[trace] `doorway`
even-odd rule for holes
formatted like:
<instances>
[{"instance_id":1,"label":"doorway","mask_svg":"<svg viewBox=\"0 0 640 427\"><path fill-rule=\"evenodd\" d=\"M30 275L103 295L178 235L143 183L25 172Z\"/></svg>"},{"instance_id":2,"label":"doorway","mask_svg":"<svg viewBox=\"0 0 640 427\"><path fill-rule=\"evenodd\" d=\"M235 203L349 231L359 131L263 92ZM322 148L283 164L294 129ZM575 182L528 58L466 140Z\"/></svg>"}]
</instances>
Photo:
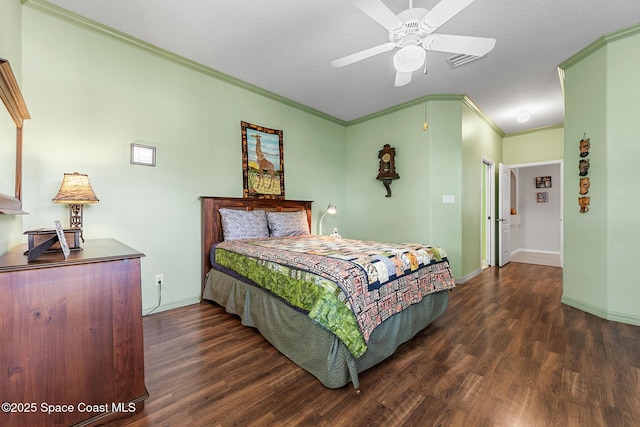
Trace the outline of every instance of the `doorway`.
<instances>
[{"instance_id":1,"label":"doorway","mask_svg":"<svg viewBox=\"0 0 640 427\"><path fill-rule=\"evenodd\" d=\"M509 246L511 261L562 267L563 259L563 160L508 165L515 177L515 182L509 196L511 200L507 202L512 209Z\"/></svg>"}]
</instances>

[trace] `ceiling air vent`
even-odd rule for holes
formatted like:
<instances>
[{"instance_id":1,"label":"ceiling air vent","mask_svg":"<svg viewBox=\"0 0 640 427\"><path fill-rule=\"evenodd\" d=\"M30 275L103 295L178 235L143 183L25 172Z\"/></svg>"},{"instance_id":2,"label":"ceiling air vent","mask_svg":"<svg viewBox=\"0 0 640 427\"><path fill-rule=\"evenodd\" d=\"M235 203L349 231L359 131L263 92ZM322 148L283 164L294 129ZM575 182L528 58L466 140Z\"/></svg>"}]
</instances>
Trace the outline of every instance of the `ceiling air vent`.
<instances>
[{"instance_id":1,"label":"ceiling air vent","mask_svg":"<svg viewBox=\"0 0 640 427\"><path fill-rule=\"evenodd\" d=\"M445 59L451 68L456 68L481 58L482 57L472 55L458 54Z\"/></svg>"}]
</instances>

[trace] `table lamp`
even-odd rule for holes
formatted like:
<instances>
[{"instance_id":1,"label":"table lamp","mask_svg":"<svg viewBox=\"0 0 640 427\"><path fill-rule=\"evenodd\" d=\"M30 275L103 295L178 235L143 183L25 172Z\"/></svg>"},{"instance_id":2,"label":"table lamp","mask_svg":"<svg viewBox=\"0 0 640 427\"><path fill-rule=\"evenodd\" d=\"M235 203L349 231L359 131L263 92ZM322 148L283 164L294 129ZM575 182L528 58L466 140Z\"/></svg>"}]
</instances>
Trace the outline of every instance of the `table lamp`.
<instances>
[{"instance_id":1,"label":"table lamp","mask_svg":"<svg viewBox=\"0 0 640 427\"><path fill-rule=\"evenodd\" d=\"M334 215L335 215L337 211L335 205L331 204L329 204L325 212L321 217L318 226L319 227L318 234L322 236L322 227L323 221L325 217L327 214Z\"/></svg>"},{"instance_id":2,"label":"table lamp","mask_svg":"<svg viewBox=\"0 0 640 427\"><path fill-rule=\"evenodd\" d=\"M83 224L82 216L84 204L96 203L100 201L96 196L91 186L87 174L73 173L65 173L61 187L57 194L52 201L56 203L65 203L69 205L70 209L70 229L80 229L80 235L83 242L82 230Z\"/></svg>"}]
</instances>

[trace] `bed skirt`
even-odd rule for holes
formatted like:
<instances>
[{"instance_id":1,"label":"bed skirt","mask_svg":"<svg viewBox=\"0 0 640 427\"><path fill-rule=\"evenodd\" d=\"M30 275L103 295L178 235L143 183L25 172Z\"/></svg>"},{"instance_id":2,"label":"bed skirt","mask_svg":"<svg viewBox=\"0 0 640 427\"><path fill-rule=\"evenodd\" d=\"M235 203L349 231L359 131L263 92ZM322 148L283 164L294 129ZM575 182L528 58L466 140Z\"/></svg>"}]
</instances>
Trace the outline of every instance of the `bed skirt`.
<instances>
[{"instance_id":1,"label":"bed skirt","mask_svg":"<svg viewBox=\"0 0 640 427\"><path fill-rule=\"evenodd\" d=\"M420 303L412 305L403 311L386 320L375 329L369 339L367 351L359 358L355 359L342 342L333 334L312 320L305 314L293 308L278 298L258 287L246 283L212 268L207 277L202 299L212 301L224 307L227 312L240 316L243 325L255 328L279 351L299 366L313 375L327 388L340 388L351 382L355 388L359 388L358 374L382 361L394 353L398 346L412 338L446 310L448 303L448 290L428 295Z\"/></svg>"}]
</instances>

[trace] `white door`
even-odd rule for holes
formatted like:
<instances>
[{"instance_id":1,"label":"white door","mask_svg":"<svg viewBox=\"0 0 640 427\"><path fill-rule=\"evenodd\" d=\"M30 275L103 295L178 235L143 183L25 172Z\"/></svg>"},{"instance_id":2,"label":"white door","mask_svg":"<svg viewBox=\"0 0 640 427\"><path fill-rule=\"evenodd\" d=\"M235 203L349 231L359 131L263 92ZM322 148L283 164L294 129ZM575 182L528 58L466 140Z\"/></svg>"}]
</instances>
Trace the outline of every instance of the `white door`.
<instances>
[{"instance_id":1,"label":"white door","mask_svg":"<svg viewBox=\"0 0 640 427\"><path fill-rule=\"evenodd\" d=\"M494 162L488 159L483 158L482 163L483 167L482 202L482 227L481 234L483 238L481 251L482 253L482 268L496 265L495 248L495 214L496 210L495 201L495 188L494 181L495 169Z\"/></svg>"},{"instance_id":2,"label":"white door","mask_svg":"<svg viewBox=\"0 0 640 427\"><path fill-rule=\"evenodd\" d=\"M511 239L510 232L510 202L511 170L509 166L499 163L499 184L498 217L497 219L499 230L498 244L499 248L499 260L498 265L501 267L507 264L510 260L510 255L511 251L510 244Z\"/></svg>"}]
</instances>

